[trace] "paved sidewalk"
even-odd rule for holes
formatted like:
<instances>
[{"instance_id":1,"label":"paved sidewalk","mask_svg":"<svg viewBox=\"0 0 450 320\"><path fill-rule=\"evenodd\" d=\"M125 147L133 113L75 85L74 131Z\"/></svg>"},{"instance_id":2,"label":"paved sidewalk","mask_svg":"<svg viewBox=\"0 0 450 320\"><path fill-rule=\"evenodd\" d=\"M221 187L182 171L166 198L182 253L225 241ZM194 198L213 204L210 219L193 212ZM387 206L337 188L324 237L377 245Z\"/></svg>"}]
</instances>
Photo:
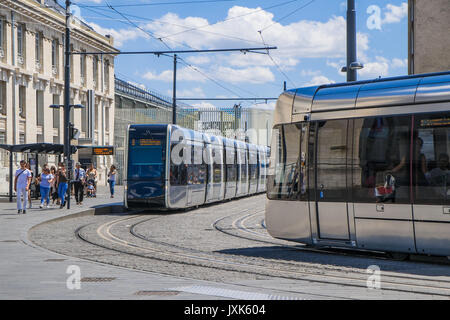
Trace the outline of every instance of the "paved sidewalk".
<instances>
[{"instance_id":1,"label":"paved sidewalk","mask_svg":"<svg viewBox=\"0 0 450 320\"><path fill-rule=\"evenodd\" d=\"M28 231L34 226L49 220L74 214L85 212L94 206L121 205L123 196L123 188L116 187L116 198L110 200L108 188L100 187L96 198L85 199L83 206L77 206L73 198L71 209L55 207L48 209L39 209L39 201L33 200L33 209L27 209L27 215L17 214L16 203L0 202L0 299L48 299L52 300L67 299L219 299L241 298L248 299L254 296L261 299L268 298L277 293L268 291L264 292L235 285L225 285L211 282L167 276L153 273L138 271L87 261L58 254L36 246L28 240ZM81 289L76 289L72 280L80 271Z\"/></svg>"}]
</instances>

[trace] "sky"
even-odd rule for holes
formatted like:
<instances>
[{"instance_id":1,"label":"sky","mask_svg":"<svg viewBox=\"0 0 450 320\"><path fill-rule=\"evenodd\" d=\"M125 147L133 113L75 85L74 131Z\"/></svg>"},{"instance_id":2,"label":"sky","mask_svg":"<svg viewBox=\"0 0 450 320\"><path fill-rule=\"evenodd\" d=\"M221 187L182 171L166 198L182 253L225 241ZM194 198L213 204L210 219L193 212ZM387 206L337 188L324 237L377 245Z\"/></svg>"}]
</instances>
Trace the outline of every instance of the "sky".
<instances>
[{"instance_id":1,"label":"sky","mask_svg":"<svg viewBox=\"0 0 450 320\"><path fill-rule=\"evenodd\" d=\"M277 98L283 91L283 82L287 82L287 89L331 83L346 82L346 75L339 70L346 64L346 0L106 0L75 0L72 5L72 12L100 33L113 35L116 48L122 51L149 51L246 48L276 46L277 50L261 51L266 54L236 52L181 54L177 70L177 98L254 98ZM356 5L358 60L365 65L358 73L358 80L395 76L407 74L407 50L408 46L407 1L395 0L357 0ZM115 74L119 78L171 97L173 85L173 58L165 56L145 55L121 55L115 59ZM182 101L196 107L230 107L239 102L244 107L272 108L275 103L236 101L206 101Z\"/></svg>"}]
</instances>

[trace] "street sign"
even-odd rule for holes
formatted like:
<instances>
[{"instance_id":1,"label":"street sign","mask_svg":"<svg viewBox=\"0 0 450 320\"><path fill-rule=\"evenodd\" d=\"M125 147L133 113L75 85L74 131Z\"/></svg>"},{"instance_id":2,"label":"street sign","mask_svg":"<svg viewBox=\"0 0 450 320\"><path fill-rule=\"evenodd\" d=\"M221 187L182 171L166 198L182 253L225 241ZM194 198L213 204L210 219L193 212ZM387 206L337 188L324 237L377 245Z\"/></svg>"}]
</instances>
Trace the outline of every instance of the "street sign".
<instances>
[{"instance_id":1,"label":"street sign","mask_svg":"<svg viewBox=\"0 0 450 320\"><path fill-rule=\"evenodd\" d=\"M92 150L92 154L95 155L114 155L114 147L110 146L112 147L93 147Z\"/></svg>"}]
</instances>

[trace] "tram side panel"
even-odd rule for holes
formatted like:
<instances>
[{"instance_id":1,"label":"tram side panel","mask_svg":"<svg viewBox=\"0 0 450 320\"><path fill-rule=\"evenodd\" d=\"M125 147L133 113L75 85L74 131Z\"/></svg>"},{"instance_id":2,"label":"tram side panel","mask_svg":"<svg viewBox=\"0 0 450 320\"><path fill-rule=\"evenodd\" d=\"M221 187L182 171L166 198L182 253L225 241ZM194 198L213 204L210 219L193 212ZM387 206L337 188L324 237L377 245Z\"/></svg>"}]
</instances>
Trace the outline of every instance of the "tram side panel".
<instances>
[{"instance_id":1,"label":"tram side panel","mask_svg":"<svg viewBox=\"0 0 450 320\"><path fill-rule=\"evenodd\" d=\"M254 194L257 192L258 186L258 172L259 174L258 167L257 147L254 145L249 144L248 147L248 166L249 188L249 195Z\"/></svg>"},{"instance_id":2,"label":"tram side panel","mask_svg":"<svg viewBox=\"0 0 450 320\"><path fill-rule=\"evenodd\" d=\"M298 161L301 156L300 149L300 141L302 137L300 128L294 124L287 124L286 127L280 126L275 126L273 132L270 163L271 165L268 170L266 210L265 215L267 229L270 235L276 238L291 240L307 244L312 243L311 236L310 215L308 197L306 186L307 180L305 162ZM305 134L304 141L308 141Z\"/></svg>"},{"instance_id":3,"label":"tram side panel","mask_svg":"<svg viewBox=\"0 0 450 320\"><path fill-rule=\"evenodd\" d=\"M230 199L236 197L237 174L236 151L234 141L229 139L224 139L224 143L225 157L224 155L226 169L225 180L225 194L224 199Z\"/></svg>"},{"instance_id":4,"label":"tram side panel","mask_svg":"<svg viewBox=\"0 0 450 320\"><path fill-rule=\"evenodd\" d=\"M223 147L222 140L218 137L205 135L205 145L204 156L207 161L208 172L207 177L207 186L206 201L207 203L219 201L223 200L224 196L225 183L224 178L223 155Z\"/></svg>"},{"instance_id":5,"label":"tram side panel","mask_svg":"<svg viewBox=\"0 0 450 320\"><path fill-rule=\"evenodd\" d=\"M236 146L237 160L237 178L236 197L240 197L244 196L248 194L248 176L247 171L248 173L247 162L248 164L247 155L246 144L241 141L235 141Z\"/></svg>"},{"instance_id":6,"label":"tram side panel","mask_svg":"<svg viewBox=\"0 0 450 320\"><path fill-rule=\"evenodd\" d=\"M186 145L186 140L190 138L188 132L181 128L173 126L171 131L170 148L170 153L168 160L170 163L167 198L168 196L167 207L175 209L184 208L187 206L187 199L188 189L187 185L188 179L187 167L191 152L190 152L188 143Z\"/></svg>"}]
</instances>

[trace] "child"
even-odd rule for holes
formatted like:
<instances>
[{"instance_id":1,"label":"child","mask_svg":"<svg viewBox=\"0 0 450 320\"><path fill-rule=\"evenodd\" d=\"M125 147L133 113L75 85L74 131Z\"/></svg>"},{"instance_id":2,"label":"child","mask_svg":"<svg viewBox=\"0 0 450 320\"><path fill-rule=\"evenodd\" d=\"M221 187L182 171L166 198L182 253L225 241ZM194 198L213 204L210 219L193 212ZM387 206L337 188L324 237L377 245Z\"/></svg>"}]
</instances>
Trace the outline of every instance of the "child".
<instances>
[{"instance_id":1,"label":"child","mask_svg":"<svg viewBox=\"0 0 450 320\"><path fill-rule=\"evenodd\" d=\"M89 181L89 183L87 187L87 195L90 197L94 197L94 192L95 190L94 185L92 181Z\"/></svg>"}]
</instances>

